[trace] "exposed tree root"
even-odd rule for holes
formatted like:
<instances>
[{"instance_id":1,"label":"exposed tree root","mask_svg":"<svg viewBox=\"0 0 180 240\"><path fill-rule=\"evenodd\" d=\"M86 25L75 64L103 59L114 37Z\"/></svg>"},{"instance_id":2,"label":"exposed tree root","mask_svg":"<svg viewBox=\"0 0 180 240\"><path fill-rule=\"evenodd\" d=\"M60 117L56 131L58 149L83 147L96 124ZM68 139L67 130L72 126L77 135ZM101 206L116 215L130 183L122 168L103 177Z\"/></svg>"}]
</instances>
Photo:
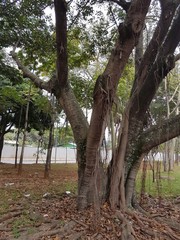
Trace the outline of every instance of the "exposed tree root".
<instances>
[{"instance_id":1,"label":"exposed tree root","mask_svg":"<svg viewBox=\"0 0 180 240\"><path fill-rule=\"evenodd\" d=\"M13 229L7 227L0 227L0 232L9 232Z\"/></svg>"},{"instance_id":2,"label":"exposed tree root","mask_svg":"<svg viewBox=\"0 0 180 240\"><path fill-rule=\"evenodd\" d=\"M180 204L180 196L176 198L174 202L176 204Z\"/></svg>"},{"instance_id":3,"label":"exposed tree root","mask_svg":"<svg viewBox=\"0 0 180 240\"><path fill-rule=\"evenodd\" d=\"M151 217L152 218L148 217L149 218L139 215L133 211L126 211L136 220L136 224L138 224L142 232L154 238L154 239L159 238L161 239L164 235L164 239L180 240L180 236L178 236L172 229L173 227L176 231L177 229L180 233L180 224L170 222L165 219L164 220L160 218L157 218L158 221L157 221ZM151 230L149 229L153 229L154 225L155 226L162 230L159 232ZM144 226L146 225L143 223L148 223L148 226Z\"/></svg>"},{"instance_id":4,"label":"exposed tree root","mask_svg":"<svg viewBox=\"0 0 180 240\"><path fill-rule=\"evenodd\" d=\"M94 212L94 208L92 207L82 212L78 212L76 208L76 202L75 198L65 197L60 200L54 199L48 199L39 203L36 208L32 209L31 206L28 211L29 215L24 215L31 221L24 225L22 224L15 228L19 235L18 240L31 240L60 239L65 239L74 240L78 239L85 240L101 240L105 239L114 240L161 240L180 240L180 235L179 212L180 214L179 208L175 209L173 205L164 204L161 209L155 205L151 212L142 213L134 209L128 209L123 211L117 210L114 214L108 204L106 202L100 209L100 214L98 218ZM14 238L14 228L17 220L24 216L20 211L7 213L1 217L0 232L0 239L13 240ZM61 223L65 223L64 227Z\"/></svg>"},{"instance_id":5,"label":"exposed tree root","mask_svg":"<svg viewBox=\"0 0 180 240\"><path fill-rule=\"evenodd\" d=\"M72 220L74 221L80 225L81 225L86 229L88 229L89 228L87 224L85 224L82 222L75 219Z\"/></svg>"},{"instance_id":6,"label":"exposed tree root","mask_svg":"<svg viewBox=\"0 0 180 240\"><path fill-rule=\"evenodd\" d=\"M73 228L76 224L74 221L71 221L69 222L64 226L60 228L52 230L46 229L40 232L30 236L30 237L26 239L29 240L38 240L42 238L43 237L49 236L53 236L57 234L62 238L63 237L68 233L69 234L70 234Z\"/></svg>"},{"instance_id":7,"label":"exposed tree root","mask_svg":"<svg viewBox=\"0 0 180 240\"><path fill-rule=\"evenodd\" d=\"M18 211L16 212L10 212L4 215L0 218L0 223L1 223L11 218L16 217L20 215L21 215L22 211Z\"/></svg>"},{"instance_id":8,"label":"exposed tree root","mask_svg":"<svg viewBox=\"0 0 180 240\"><path fill-rule=\"evenodd\" d=\"M76 240L81 239L82 236L86 234L86 231L82 231L80 232L75 232L68 237L68 240Z\"/></svg>"},{"instance_id":9,"label":"exposed tree root","mask_svg":"<svg viewBox=\"0 0 180 240\"><path fill-rule=\"evenodd\" d=\"M135 240L135 237L136 235L133 229L131 224L130 223L126 218L120 211L116 211L116 212L115 216L120 220L122 221L121 228L122 229L121 240Z\"/></svg>"},{"instance_id":10,"label":"exposed tree root","mask_svg":"<svg viewBox=\"0 0 180 240\"><path fill-rule=\"evenodd\" d=\"M180 232L180 223L174 222L175 221L170 221L164 218L156 217L155 218L157 221L162 223L168 225L168 227L178 231Z\"/></svg>"}]
</instances>

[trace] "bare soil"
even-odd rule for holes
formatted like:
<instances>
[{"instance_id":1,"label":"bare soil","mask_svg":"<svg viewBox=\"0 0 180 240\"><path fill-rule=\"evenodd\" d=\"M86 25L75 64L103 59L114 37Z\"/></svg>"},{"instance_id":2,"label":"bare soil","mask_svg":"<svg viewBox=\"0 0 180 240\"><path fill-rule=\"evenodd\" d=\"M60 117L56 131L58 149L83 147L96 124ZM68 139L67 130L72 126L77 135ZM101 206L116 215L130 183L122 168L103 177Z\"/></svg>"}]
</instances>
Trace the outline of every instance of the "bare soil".
<instances>
[{"instance_id":1,"label":"bare soil","mask_svg":"<svg viewBox=\"0 0 180 240\"><path fill-rule=\"evenodd\" d=\"M23 171L21 176L17 176L17 169L12 165L4 164L0 164L0 240L7 240L16 239L25 240L50 239L59 240L66 239L73 240L80 239L84 240L97 239L108 239L112 240L121 239L139 239L160 239L165 240L167 239L180 240L180 199L176 199L169 201L162 199L154 199L146 195L143 200L143 209L146 209L143 213L133 209L125 212L121 212L117 210L113 212L107 203L103 204L100 208L90 208L82 212L78 212L76 208L77 176L77 166L72 164L64 165L66 164L53 165L51 170L49 179L44 179L44 165L27 165L23 166Z\"/></svg>"}]
</instances>

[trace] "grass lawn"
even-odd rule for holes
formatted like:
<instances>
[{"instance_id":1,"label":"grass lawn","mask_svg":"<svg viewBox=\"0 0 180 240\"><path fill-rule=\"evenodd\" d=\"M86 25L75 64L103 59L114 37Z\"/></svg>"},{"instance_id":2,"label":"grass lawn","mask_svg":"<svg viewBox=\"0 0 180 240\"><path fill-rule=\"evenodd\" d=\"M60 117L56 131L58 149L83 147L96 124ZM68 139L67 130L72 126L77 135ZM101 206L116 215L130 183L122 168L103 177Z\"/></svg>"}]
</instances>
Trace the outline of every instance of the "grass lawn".
<instances>
[{"instance_id":1,"label":"grass lawn","mask_svg":"<svg viewBox=\"0 0 180 240\"><path fill-rule=\"evenodd\" d=\"M153 183L153 174L152 170L149 169L149 166L147 166L145 184L145 192L154 197L170 198L174 198L178 196L180 196L180 166L175 166L173 171L168 172L164 172L162 166L160 166L160 171L157 172L155 169L155 180ZM142 175L143 171L141 168L138 173L136 180L136 188L138 193L142 192L141 191L143 179L142 181Z\"/></svg>"}]
</instances>

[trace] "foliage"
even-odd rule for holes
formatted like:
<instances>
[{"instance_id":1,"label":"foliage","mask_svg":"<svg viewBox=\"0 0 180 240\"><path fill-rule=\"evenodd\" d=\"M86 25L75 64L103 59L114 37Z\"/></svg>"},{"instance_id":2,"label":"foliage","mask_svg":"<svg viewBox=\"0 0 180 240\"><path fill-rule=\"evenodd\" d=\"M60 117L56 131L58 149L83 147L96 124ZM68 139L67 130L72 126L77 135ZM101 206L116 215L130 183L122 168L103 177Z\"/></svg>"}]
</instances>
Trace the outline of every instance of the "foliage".
<instances>
[{"instance_id":1,"label":"foliage","mask_svg":"<svg viewBox=\"0 0 180 240\"><path fill-rule=\"evenodd\" d=\"M26 1L16 1L14 4L10 1L5 1L1 2L0 7L1 14L0 29L1 37L0 44L1 48L13 47L17 45L23 49L23 55L20 51L19 56L24 59L27 65L32 64L30 63L34 62L32 67L34 70L43 65L45 71L47 65L48 58L51 64L48 64L48 68L52 64L52 60L50 57L50 55L54 54L55 48L54 42L53 35L54 28L51 22L51 17L45 14L44 12L47 6L51 6L52 2L50 0L38 1ZM42 65L38 66L40 62Z\"/></svg>"},{"instance_id":2,"label":"foliage","mask_svg":"<svg viewBox=\"0 0 180 240\"><path fill-rule=\"evenodd\" d=\"M91 108L92 104L92 88L93 90L95 80L100 73L102 68L98 68L95 66L105 62L107 55L111 50L116 37L117 23L114 22L115 17L124 18L123 10L113 7L107 4L103 10L94 7L95 3L94 1L86 2L77 1L76 3L70 2L68 6L69 29L68 34L68 51L69 59L70 79L75 93L80 103L82 108ZM2 2L0 6L2 12L1 21L1 36L0 45L2 48L13 47L18 43L18 56L27 66L38 74L40 74L44 77L51 76L55 70L55 51L55 30L50 16L45 14L45 10L53 3L49 0L45 0L41 1L18 1L15 3L11 3L10 1ZM93 12L97 17L92 17ZM101 62L97 64L97 58ZM80 21L82 17L85 21ZM82 94L78 93L82 90Z\"/></svg>"},{"instance_id":3,"label":"foliage","mask_svg":"<svg viewBox=\"0 0 180 240\"><path fill-rule=\"evenodd\" d=\"M0 123L0 127L3 134L7 133L11 128L12 126L23 129L24 125L25 118L26 106L28 100L29 88L30 86L29 81L22 82L22 78L18 82L18 78L20 75L19 71L10 66L6 65L6 71L3 72L0 78L0 102L1 100L0 113L1 119ZM47 97L43 96L42 92L38 89L32 86L31 91L31 95L29 112L29 116L28 131L29 131L33 128L39 131L43 131L48 128L51 121L51 105ZM14 76L10 74L14 72Z\"/></svg>"}]
</instances>

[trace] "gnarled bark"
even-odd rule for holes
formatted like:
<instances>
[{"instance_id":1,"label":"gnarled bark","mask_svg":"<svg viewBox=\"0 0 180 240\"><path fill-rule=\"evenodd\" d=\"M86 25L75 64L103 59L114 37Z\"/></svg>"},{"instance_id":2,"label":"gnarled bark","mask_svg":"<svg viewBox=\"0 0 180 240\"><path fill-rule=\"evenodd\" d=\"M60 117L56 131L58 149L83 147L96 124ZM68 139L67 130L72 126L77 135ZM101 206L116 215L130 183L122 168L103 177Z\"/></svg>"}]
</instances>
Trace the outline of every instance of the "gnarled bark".
<instances>
[{"instance_id":1,"label":"gnarled bark","mask_svg":"<svg viewBox=\"0 0 180 240\"><path fill-rule=\"evenodd\" d=\"M81 209L87 207L87 195L94 176L93 175L95 171L95 167L98 161L98 152L100 147L106 124L107 118L113 102L119 79L126 64L130 54L135 45L136 45L144 23L145 17L147 13L150 1L143 2L141 1L132 1L127 13L124 23L119 25L119 36L116 42L115 48L112 52L104 73L100 76L99 76L94 89L94 102L92 116L90 125L88 133L86 153L86 165L85 172L78 199L78 207ZM142 6L139 9L139 3Z\"/></svg>"},{"instance_id":2,"label":"gnarled bark","mask_svg":"<svg viewBox=\"0 0 180 240\"><path fill-rule=\"evenodd\" d=\"M180 14L177 10L177 15L175 19L171 25L172 18L169 14L170 19L169 23L170 29L167 34L165 39L162 37L161 42L161 46L155 46L155 39L152 40L150 44L156 48L156 55L153 51L149 52L149 56L143 55L147 57L145 60L144 57L140 65L139 70L136 76L136 80L132 91L130 100L128 105L126 109L130 108L123 117L128 118L128 128L123 129L124 125L122 124L121 130L122 132L121 136L127 135L128 137L126 144L123 148L119 147L116 159L112 159L118 163L116 166L118 166L123 159L119 156L123 156L122 150L124 152L125 170L125 177L124 182L126 191L126 204L130 206L134 190L135 177L137 173L138 167L141 161L141 158L144 153L142 149L143 145L141 139L141 135L144 129L144 122L147 110L157 90L159 85L163 79L170 71L174 66L174 61L173 54L179 42L180 38L180 33L177 34L178 29L180 26ZM122 194L119 189L122 179L120 170L112 173L111 181L114 189L115 188L114 184L118 178L119 184L116 183L116 188L113 192L117 194ZM113 208L118 203L116 199L116 202L112 204ZM162 25L157 27L162 27L163 20L162 22L161 18L159 24ZM119 142L119 146L122 145L122 138ZM142 68L144 65L146 61L146 68ZM155 63L150 62L153 58ZM164 11L169 9L163 9L163 14ZM166 8L170 6L167 4ZM178 5L176 1L176 7ZM162 36L165 36L162 32ZM153 38L156 38L155 34Z\"/></svg>"}]
</instances>

